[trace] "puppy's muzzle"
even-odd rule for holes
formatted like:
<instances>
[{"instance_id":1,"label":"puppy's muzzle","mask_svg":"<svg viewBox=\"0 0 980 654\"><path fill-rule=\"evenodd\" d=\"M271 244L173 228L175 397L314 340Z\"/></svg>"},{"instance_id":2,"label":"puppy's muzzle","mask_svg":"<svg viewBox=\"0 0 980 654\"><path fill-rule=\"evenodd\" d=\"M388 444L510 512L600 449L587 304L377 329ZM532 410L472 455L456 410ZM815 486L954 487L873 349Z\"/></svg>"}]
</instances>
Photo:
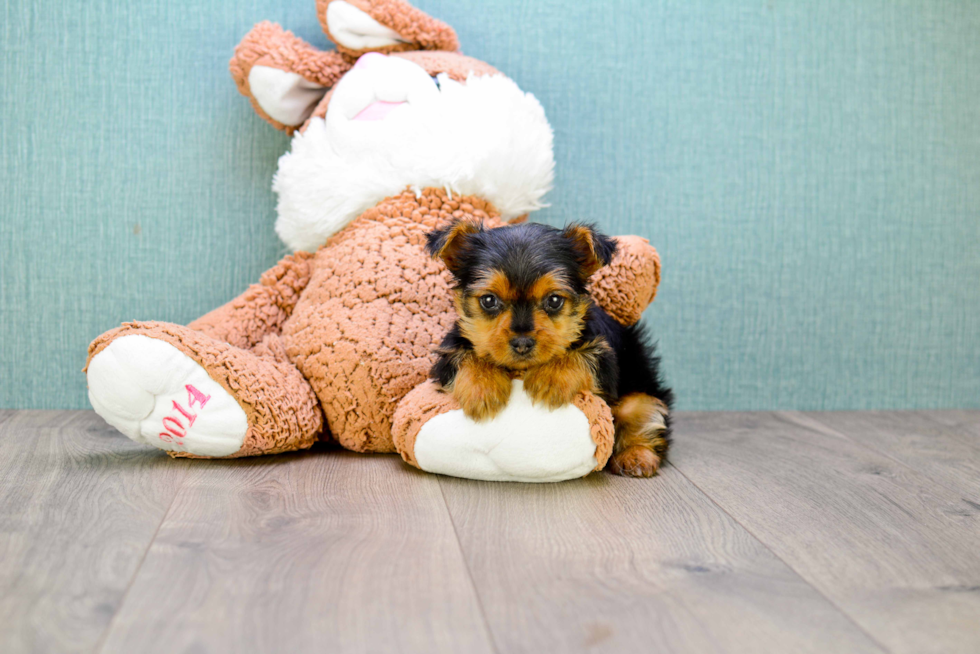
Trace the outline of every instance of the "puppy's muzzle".
<instances>
[{"instance_id":1,"label":"puppy's muzzle","mask_svg":"<svg viewBox=\"0 0 980 654\"><path fill-rule=\"evenodd\" d=\"M510 340L510 346L515 353L522 356L526 356L532 352L535 346L535 341L533 338L526 336L516 336Z\"/></svg>"}]
</instances>

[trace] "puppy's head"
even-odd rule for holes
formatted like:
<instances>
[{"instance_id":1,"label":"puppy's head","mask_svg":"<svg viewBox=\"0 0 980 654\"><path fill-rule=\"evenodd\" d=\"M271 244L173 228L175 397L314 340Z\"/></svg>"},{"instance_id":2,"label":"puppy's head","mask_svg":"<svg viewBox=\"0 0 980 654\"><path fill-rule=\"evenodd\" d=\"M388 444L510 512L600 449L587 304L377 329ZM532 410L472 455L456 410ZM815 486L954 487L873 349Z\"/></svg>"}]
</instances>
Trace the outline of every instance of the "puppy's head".
<instances>
[{"instance_id":1,"label":"puppy's head","mask_svg":"<svg viewBox=\"0 0 980 654\"><path fill-rule=\"evenodd\" d=\"M610 262L616 243L587 225L573 224L562 230L541 224L527 223L487 230L477 223L459 221L428 235L428 252L443 260L456 280L455 303L462 335L472 342L477 354L501 366L519 370L542 364L566 351L580 336L591 301L586 285L590 275Z\"/></svg>"}]
</instances>

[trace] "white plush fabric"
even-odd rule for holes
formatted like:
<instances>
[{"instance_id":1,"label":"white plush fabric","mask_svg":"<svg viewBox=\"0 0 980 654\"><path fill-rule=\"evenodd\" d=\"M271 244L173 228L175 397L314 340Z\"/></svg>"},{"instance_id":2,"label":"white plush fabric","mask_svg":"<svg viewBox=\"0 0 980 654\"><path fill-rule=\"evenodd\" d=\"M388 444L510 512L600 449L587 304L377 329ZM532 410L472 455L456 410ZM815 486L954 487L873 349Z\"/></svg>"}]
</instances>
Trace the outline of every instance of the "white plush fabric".
<instances>
[{"instance_id":1,"label":"white plush fabric","mask_svg":"<svg viewBox=\"0 0 980 654\"><path fill-rule=\"evenodd\" d=\"M265 112L273 119L285 125L292 126L301 125L313 111L316 105L326 92L326 88L305 79L298 74L264 66L255 66L249 72L248 81L252 95Z\"/></svg>"},{"instance_id":2,"label":"white plush fabric","mask_svg":"<svg viewBox=\"0 0 980 654\"><path fill-rule=\"evenodd\" d=\"M216 457L227 456L240 450L247 430L247 419L243 410L221 385L212 380L200 365L168 343L141 335L127 335L114 340L89 362L87 376L90 402L97 413L111 425L133 440L162 449ZM191 396L188 385L208 399L202 404ZM167 428L186 435L177 439ZM189 424L188 415L193 416L193 425Z\"/></svg>"},{"instance_id":3,"label":"white plush fabric","mask_svg":"<svg viewBox=\"0 0 980 654\"><path fill-rule=\"evenodd\" d=\"M437 416L423 425L415 441L415 455L420 467L429 472L488 481L556 482L585 476L596 467L595 444L592 440L588 420L583 412L572 404L553 410L533 405L520 380L515 380L510 400L506 408L490 421L479 423L468 419L460 409Z\"/></svg>"},{"instance_id":4,"label":"white plush fabric","mask_svg":"<svg viewBox=\"0 0 980 654\"><path fill-rule=\"evenodd\" d=\"M327 6L326 17L331 36L339 44L353 50L361 50L379 48L406 42L397 32L381 24L365 12L342 0L336 0Z\"/></svg>"},{"instance_id":5,"label":"white plush fabric","mask_svg":"<svg viewBox=\"0 0 980 654\"><path fill-rule=\"evenodd\" d=\"M542 207L542 199L553 183L552 132L540 103L503 75L469 76L465 85L439 75L440 89L424 69L402 58L372 53L344 76L334 88L326 119L312 119L306 131L293 137L291 151L282 157L272 186L279 196L276 231L291 249L312 251L362 213L385 198L409 188L442 187L454 194L475 195L491 201L507 221ZM366 107L377 101L400 104L382 120L355 120Z\"/></svg>"}]
</instances>

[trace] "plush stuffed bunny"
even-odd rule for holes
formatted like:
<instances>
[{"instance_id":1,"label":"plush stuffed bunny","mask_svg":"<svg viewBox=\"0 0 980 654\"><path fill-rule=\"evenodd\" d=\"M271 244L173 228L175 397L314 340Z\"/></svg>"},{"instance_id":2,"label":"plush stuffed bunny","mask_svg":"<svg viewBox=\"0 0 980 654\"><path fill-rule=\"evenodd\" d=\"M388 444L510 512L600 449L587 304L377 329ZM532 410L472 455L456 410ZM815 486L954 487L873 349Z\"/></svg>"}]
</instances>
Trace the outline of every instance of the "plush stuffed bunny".
<instances>
[{"instance_id":1,"label":"plush stuffed bunny","mask_svg":"<svg viewBox=\"0 0 980 654\"><path fill-rule=\"evenodd\" d=\"M279 197L277 232L294 251L240 296L186 326L159 322L133 322L104 334L91 343L86 371L91 404L106 421L134 440L168 451L172 456L239 457L308 448L319 439L333 438L348 449L365 452L400 452L406 461L428 471L482 479L549 481L579 477L603 466L611 454L613 433L610 410L598 397L585 392L572 404L553 411L532 404L516 379L509 406L491 421L475 424L427 379L437 344L454 322L449 272L424 253L425 234L457 217L478 220L490 227L521 219L539 207L553 177L552 133L538 100L487 64L459 54L454 30L400 0L316 0L319 19L338 50L322 53L271 22L258 24L240 43L229 66L239 88L265 120L293 135L291 151L281 158L273 186ZM621 236L614 261L592 278L595 300L622 323L634 323L654 296L659 278L659 257L643 238Z\"/></svg>"}]
</instances>

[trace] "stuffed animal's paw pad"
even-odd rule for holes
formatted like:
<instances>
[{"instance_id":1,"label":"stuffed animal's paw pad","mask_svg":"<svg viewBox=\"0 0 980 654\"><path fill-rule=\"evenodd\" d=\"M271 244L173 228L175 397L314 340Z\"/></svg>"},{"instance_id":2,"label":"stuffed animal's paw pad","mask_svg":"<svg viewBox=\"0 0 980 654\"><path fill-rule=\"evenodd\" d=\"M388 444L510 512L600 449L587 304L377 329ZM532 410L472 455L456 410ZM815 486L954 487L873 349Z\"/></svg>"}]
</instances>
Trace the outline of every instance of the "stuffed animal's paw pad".
<instances>
[{"instance_id":1,"label":"stuffed animal's paw pad","mask_svg":"<svg viewBox=\"0 0 980 654\"><path fill-rule=\"evenodd\" d=\"M229 456L241 448L248 425L244 411L222 386L212 379L201 365L169 343L142 335L134 334L117 338L89 362L87 374L90 400L93 407L108 423L133 440L166 450L214 457Z\"/></svg>"}]
</instances>

